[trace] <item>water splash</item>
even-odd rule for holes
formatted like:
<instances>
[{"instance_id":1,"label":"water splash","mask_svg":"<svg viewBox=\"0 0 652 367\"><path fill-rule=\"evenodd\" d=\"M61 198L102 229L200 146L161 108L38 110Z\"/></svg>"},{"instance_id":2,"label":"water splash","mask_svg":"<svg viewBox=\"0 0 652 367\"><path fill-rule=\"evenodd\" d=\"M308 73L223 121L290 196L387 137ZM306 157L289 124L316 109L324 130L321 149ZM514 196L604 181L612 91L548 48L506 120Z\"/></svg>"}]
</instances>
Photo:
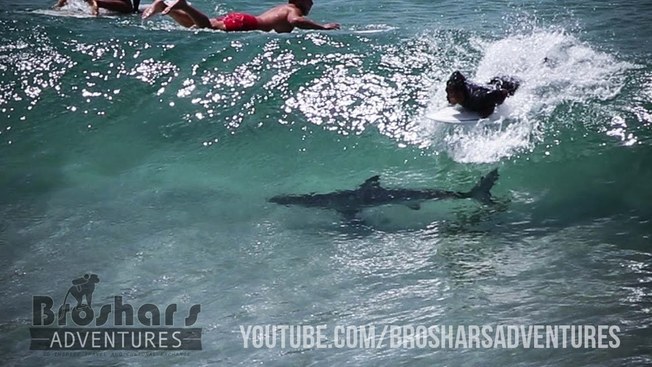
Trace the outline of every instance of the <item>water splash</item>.
<instances>
[{"instance_id":1,"label":"water splash","mask_svg":"<svg viewBox=\"0 0 652 367\"><path fill-rule=\"evenodd\" d=\"M490 126L479 126L472 128L451 128L422 119L421 123L436 149L447 152L456 162L477 163L494 162L534 148L543 138L548 124L553 120L575 123L578 118L569 111L561 111L560 106L577 104L590 105L600 110L599 103L611 100L619 94L624 85L626 71L633 67L631 64L619 61L613 55L597 50L564 31L536 29L530 33L511 35L496 41L473 38L470 43L476 52L482 55L475 70L461 70L471 78L479 82L485 82L497 75L509 75L519 77L523 82L518 92L500 107L500 114L507 117L501 124ZM425 111L438 110L446 105L444 87L438 88Z\"/></svg>"},{"instance_id":2,"label":"water splash","mask_svg":"<svg viewBox=\"0 0 652 367\"><path fill-rule=\"evenodd\" d=\"M80 0L68 0L66 4L60 8L50 9L38 9L33 11L34 13L52 16L59 16L80 18L97 17L92 14L92 10L90 6L86 1ZM120 14L115 12L110 11L103 8L99 8L99 16Z\"/></svg>"}]
</instances>

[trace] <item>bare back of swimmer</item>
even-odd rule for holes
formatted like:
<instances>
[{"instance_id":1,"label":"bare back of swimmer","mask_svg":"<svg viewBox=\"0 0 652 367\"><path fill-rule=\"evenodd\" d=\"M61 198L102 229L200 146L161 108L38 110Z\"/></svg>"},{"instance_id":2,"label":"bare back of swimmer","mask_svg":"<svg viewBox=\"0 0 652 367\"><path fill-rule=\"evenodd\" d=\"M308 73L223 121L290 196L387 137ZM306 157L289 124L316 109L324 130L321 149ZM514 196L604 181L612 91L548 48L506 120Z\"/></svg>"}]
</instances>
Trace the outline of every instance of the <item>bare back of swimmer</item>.
<instances>
[{"instance_id":1,"label":"bare back of swimmer","mask_svg":"<svg viewBox=\"0 0 652 367\"><path fill-rule=\"evenodd\" d=\"M155 0L153 4L143 12L143 19L149 18L159 13L170 16L178 23L186 27L208 28L226 31L247 31L258 30L267 32L274 31L281 33L291 32L295 28L325 30L339 29L339 24L335 23L319 24L306 17L313 5L312 0L289 0L288 4L278 5L257 16L246 13L237 12L214 18L210 18L200 11L188 4L186 0L177 0L168 4L161 0Z\"/></svg>"}]
</instances>

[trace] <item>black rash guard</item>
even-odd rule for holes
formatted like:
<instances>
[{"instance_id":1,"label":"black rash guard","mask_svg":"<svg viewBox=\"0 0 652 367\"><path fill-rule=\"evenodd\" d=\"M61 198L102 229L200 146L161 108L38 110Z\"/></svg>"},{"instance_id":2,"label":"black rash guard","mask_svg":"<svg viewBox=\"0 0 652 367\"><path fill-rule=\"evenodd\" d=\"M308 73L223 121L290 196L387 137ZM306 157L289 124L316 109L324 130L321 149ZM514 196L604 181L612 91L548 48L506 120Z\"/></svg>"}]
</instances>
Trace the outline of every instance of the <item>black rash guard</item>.
<instances>
[{"instance_id":1,"label":"black rash guard","mask_svg":"<svg viewBox=\"0 0 652 367\"><path fill-rule=\"evenodd\" d=\"M479 85L466 80L464 82L464 100L461 104L464 108L479 113L482 117L486 117L493 113L495 106L503 103L507 95L513 95L520 83L517 79L506 77L495 77L489 83L490 86ZM506 94L501 90L508 90Z\"/></svg>"}]
</instances>

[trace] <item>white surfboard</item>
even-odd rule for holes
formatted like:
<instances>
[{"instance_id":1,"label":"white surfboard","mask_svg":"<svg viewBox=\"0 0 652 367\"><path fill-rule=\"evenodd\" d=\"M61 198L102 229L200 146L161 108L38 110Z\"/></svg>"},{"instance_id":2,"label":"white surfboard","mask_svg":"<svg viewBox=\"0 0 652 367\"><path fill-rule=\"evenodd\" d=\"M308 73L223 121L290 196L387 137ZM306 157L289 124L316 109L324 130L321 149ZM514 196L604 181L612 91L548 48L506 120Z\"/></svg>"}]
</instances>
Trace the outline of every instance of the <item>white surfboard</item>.
<instances>
[{"instance_id":1,"label":"white surfboard","mask_svg":"<svg viewBox=\"0 0 652 367\"><path fill-rule=\"evenodd\" d=\"M474 124L478 122L483 119L480 115L474 112L450 106L448 106L440 110L432 112L426 113L427 118L435 121L443 123L456 124ZM496 114L493 114L484 119L491 120Z\"/></svg>"}]
</instances>

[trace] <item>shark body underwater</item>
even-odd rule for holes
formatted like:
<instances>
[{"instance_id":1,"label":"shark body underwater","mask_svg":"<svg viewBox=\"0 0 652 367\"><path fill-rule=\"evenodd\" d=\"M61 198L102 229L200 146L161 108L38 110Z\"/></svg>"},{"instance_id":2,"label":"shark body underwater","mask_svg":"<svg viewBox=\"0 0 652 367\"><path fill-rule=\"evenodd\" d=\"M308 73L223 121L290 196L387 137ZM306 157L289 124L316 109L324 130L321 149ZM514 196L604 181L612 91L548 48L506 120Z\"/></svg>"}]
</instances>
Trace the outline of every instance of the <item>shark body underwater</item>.
<instances>
[{"instance_id":1,"label":"shark body underwater","mask_svg":"<svg viewBox=\"0 0 652 367\"><path fill-rule=\"evenodd\" d=\"M468 192L452 191L437 189L421 189L384 188L380 184L380 176L374 176L368 179L356 189L350 190L342 190L329 193L318 194L314 193L299 195L281 195L270 198L269 202L287 206L294 205L335 210L348 219L353 219L362 209L389 204L396 204L405 205L414 210L420 209L420 203L429 200L462 199L472 198L483 204L489 205L493 203L490 191L499 177L497 169L494 169L485 176Z\"/></svg>"}]
</instances>

